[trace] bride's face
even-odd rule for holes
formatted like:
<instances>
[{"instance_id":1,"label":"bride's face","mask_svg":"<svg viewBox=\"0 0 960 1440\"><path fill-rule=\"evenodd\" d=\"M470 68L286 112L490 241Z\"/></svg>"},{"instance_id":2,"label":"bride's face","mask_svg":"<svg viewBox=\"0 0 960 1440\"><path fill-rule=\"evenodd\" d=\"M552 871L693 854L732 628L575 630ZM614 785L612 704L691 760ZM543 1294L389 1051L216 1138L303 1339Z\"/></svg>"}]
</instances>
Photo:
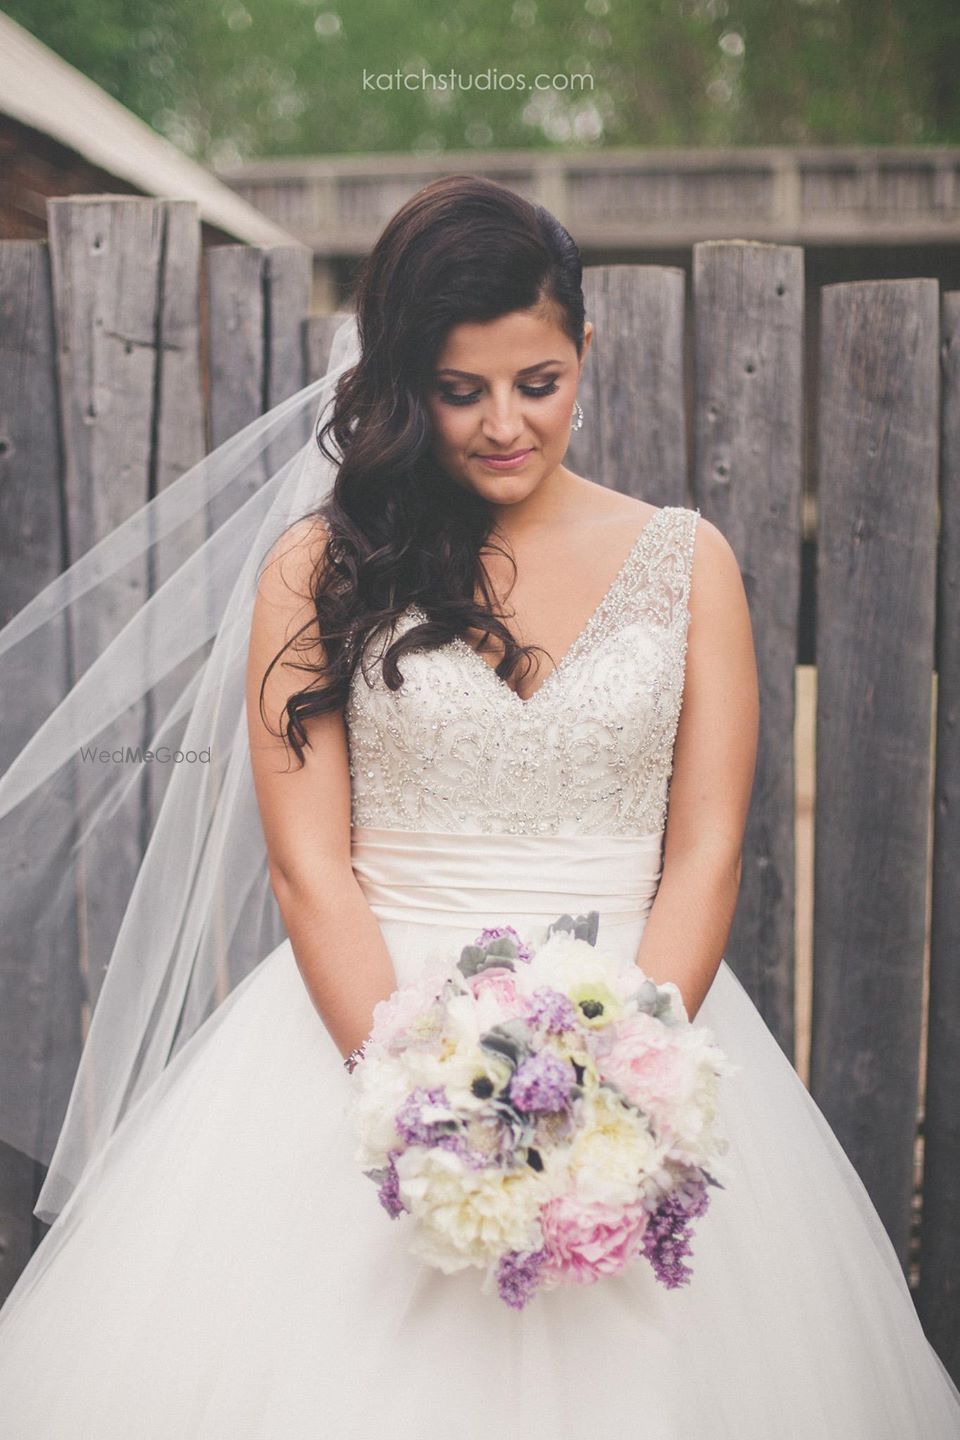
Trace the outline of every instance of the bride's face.
<instances>
[{"instance_id":1,"label":"bride's face","mask_svg":"<svg viewBox=\"0 0 960 1440\"><path fill-rule=\"evenodd\" d=\"M488 322L459 324L448 333L435 367L427 402L433 426L433 456L456 483L469 487L496 505L508 505L522 501L557 472L568 446L578 379L593 330L588 321L582 355L558 324L551 306L511 313Z\"/></svg>"}]
</instances>

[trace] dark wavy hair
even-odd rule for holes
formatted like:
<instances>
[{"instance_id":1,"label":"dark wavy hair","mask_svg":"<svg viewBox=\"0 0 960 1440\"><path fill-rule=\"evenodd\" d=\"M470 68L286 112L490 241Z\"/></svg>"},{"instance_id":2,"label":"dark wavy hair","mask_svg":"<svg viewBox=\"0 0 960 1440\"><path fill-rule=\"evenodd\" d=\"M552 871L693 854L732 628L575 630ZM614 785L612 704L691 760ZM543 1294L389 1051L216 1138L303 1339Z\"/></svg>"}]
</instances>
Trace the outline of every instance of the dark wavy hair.
<instances>
[{"instance_id":1,"label":"dark wavy hair","mask_svg":"<svg viewBox=\"0 0 960 1440\"><path fill-rule=\"evenodd\" d=\"M266 671L260 693L261 715L266 678L291 645L303 654L302 636L310 631L315 657L296 667L315 674L315 680L286 700L284 733L302 765L307 736L303 721L343 706L368 639L416 604L427 619L410 627L387 647L381 660L384 683L394 691L404 682L398 662L408 650L439 647L472 626L499 637L505 649L496 671L505 681L542 646L520 646L495 611L480 556L483 546L507 555L516 575L514 558L492 538L496 531L492 507L483 497L450 481L431 456L432 427L425 397L448 331L462 322L486 322L516 311L548 305L580 355L583 348L585 318L580 251L566 229L545 209L490 179L459 173L431 182L411 197L389 221L359 271L356 304L360 359L337 382L332 414L315 436L322 453L340 465L329 498L306 518L322 520L327 539L310 581L314 615L285 645Z\"/></svg>"}]
</instances>

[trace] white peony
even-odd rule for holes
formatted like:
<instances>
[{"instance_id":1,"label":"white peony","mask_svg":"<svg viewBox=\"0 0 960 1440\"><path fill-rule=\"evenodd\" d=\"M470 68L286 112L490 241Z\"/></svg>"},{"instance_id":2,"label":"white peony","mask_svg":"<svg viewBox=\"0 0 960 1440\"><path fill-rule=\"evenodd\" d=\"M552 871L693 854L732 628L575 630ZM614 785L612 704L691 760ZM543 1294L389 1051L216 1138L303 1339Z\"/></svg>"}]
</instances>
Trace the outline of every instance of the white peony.
<instances>
[{"instance_id":1,"label":"white peony","mask_svg":"<svg viewBox=\"0 0 960 1440\"><path fill-rule=\"evenodd\" d=\"M538 1215L546 1195L537 1173L528 1166L509 1171L471 1168L451 1150L412 1147L396 1159L400 1197L420 1222L411 1239L410 1250L420 1258L450 1274L470 1266L484 1267L504 1250L537 1248L542 1240Z\"/></svg>"},{"instance_id":2,"label":"white peony","mask_svg":"<svg viewBox=\"0 0 960 1440\"><path fill-rule=\"evenodd\" d=\"M612 957L601 948L563 931L556 931L546 940L529 963L517 967L517 990L527 998L539 988L547 986L565 993L573 986L591 982L603 983L618 997L624 998L643 979L635 969Z\"/></svg>"},{"instance_id":3,"label":"white peony","mask_svg":"<svg viewBox=\"0 0 960 1440\"><path fill-rule=\"evenodd\" d=\"M577 1194L586 1201L601 1201L611 1205L630 1204L638 1198L638 1184L642 1175L660 1168L667 1147L653 1136L646 1118L623 1104L609 1088L603 1087L586 1103L585 1127L575 1138L569 1154L569 1166Z\"/></svg>"},{"instance_id":4,"label":"white peony","mask_svg":"<svg viewBox=\"0 0 960 1440\"><path fill-rule=\"evenodd\" d=\"M407 1097L411 1087L401 1064L394 1060L377 1058L363 1060L351 1077L349 1109L359 1139L354 1158L364 1171L386 1165L389 1151L399 1143L394 1118Z\"/></svg>"}]
</instances>

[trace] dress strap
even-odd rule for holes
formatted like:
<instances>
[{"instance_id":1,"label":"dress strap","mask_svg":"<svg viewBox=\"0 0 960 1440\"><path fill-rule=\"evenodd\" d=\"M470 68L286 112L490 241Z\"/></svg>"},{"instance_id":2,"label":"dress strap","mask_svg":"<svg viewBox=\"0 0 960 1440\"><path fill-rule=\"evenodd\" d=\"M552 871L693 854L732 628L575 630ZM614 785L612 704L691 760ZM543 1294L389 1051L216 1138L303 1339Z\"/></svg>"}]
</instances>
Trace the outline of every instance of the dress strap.
<instances>
[{"instance_id":1,"label":"dress strap","mask_svg":"<svg viewBox=\"0 0 960 1440\"><path fill-rule=\"evenodd\" d=\"M662 628L675 628L685 635L689 612L688 607L691 584L694 543L697 522L700 517L700 509L681 506L665 506L657 518L659 522L650 534L651 543L637 564L631 577L631 610L634 616L645 616L655 625Z\"/></svg>"},{"instance_id":2,"label":"dress strap","mask_svg":"<svg viewBox=\"0 0 960 1440\"><path fill-rule=\"evenodd\" d=\"M681 553L683 582L681 600L684 607L688 607L692 578L693 554L697 523L700 518L699 508L675 507L677 513L678 543Z\"/></svg>"}]
</instances>

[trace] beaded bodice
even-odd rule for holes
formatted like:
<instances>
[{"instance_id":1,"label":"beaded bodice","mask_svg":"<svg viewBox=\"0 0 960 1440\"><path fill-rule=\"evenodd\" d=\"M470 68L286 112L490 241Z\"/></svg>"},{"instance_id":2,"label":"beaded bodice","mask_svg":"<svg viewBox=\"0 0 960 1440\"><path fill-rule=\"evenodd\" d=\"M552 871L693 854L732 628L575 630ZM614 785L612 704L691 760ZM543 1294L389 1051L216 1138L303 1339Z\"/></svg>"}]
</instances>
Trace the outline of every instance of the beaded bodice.
<instances>
[{"instance_id":1,"label":"beaded bodice","mask_svg":"<svg viewBox=\"0 0 960 1440\"><path fill-rule=\"evenodd\" d=\"M352 788L352 823L407 830L508 833L637 835L663 831L685 670L693 544L698 510L666 505L648 521L603 598L568 651L524 701L461 636L437 648L408 652L399 663L405 681L397 692L384 686L380 665L385 641L357 667L346 709ZM413 605L399 619L397 633L426 617Z\"/></svg>"}]
</instances>

